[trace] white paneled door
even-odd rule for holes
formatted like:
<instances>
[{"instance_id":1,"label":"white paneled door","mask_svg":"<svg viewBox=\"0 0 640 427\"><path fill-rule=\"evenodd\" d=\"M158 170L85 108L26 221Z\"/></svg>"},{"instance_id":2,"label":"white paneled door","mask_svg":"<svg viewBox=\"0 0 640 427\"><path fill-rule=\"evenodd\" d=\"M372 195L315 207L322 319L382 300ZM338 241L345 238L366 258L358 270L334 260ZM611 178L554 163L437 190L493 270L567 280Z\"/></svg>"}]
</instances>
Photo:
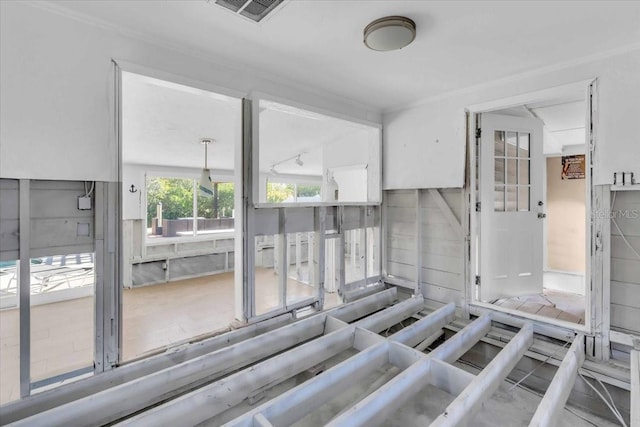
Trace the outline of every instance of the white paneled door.
<instances>
[{"instance_id":1,"label":"white paneled door","mask_svg":"<svg viewBox=\"0 0 640 427\"><path fill-rule=\"evenodd\" d=\"M499 298L542 293L543 247L543 224L544 218L543 189L542 123L539 119L505 116L484 113L481 118L480 163L480 198L481 204L480 251L480 299L489 302Z\"/></svg>"}]
</instances>

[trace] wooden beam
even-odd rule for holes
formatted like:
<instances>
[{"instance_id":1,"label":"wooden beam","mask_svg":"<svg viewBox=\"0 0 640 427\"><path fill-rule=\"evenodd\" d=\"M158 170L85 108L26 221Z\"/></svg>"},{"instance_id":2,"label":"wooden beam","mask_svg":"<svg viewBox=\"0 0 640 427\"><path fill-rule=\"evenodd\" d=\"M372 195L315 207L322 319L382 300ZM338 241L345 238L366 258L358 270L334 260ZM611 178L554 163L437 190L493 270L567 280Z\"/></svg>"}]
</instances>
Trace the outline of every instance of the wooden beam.
<instances>
[{"instance_id":1,"label":"wooden beam","mask_svg":"<svg viewBox=\"0 0 640 427\"><path fill-rule=\"evenodd\" d=\"M415 237L416 252L415 265L415 294L420 294L421 292L422 260L423 252L423 244L422 240L423 236L422 228L423 218L421 205L423 194L420 189L416 189L415 192L416 214L416 221L415 228L416 226Z\"/></svg>"},{"instance_id":2,"label":"wooden beam","mask_svg":"<svg viewBox=\"0 0 640 427\"><path fill-rule=\"evenodd\" d=\"M434 199L439 208L442 212L455 233L458 238L462 241L464 238L464 233L463 228L461 224L443 197L438 189L429 189L429 193Z\"/></svg>"},{"instance_id":3,"label":"wooden beam","mask_svg":"<svg viewBox=\"0 0 640 427\"><path fill-rule=\"evenodd\" d=\"M577 376L578 370L582 365L585 359L585 355L584 336L578 334L564 358L534 415L528 427L552 427L557 425Z\"/></svg>"},{"instance_id":4,"label":"wooden beam","mask_svg":"<svg viewBox=\"0 0 640 427\"><path fill-rule=\"evenodd\" d=\"M31 364L30 311L31 306L30 299L30 215L30 180L22 178L19 182L19 252L20 256L19 263L18 284L19 306L19 339L20 361L20 395L23 399L31 394L31 373L30 368Z\"/></svg>"},{"instance_id":5,"label":"wooden beam","mask_svg":"<svg viewBox=\"0 0 640 427\"><path fill-rule=\"evenodd\" d=\"M533 327L532 323L527 323L509 343L444 411L430 426L438 427L466 425L473 417L480 408L483 402L491 396L515 366L533 342Z\"/></svg>"}]
</instances>

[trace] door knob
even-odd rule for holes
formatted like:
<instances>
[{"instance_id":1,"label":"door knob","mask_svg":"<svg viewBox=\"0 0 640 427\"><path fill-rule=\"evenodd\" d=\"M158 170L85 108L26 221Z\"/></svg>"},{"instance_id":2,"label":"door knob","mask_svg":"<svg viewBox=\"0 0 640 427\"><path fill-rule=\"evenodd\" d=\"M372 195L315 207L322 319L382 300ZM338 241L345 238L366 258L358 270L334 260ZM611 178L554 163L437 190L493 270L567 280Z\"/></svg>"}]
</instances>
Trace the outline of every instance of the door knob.
<instances>
[{"instance_id":1,"label":"door knob","mask_svg":"<svg viewBox=\"0 0 640 427\"><path fill-rule=\"evenodd\" d=\"M546 213L539 213L538 212L537 217L540 219L546 218Z\"/></svg>"}]
</instances>

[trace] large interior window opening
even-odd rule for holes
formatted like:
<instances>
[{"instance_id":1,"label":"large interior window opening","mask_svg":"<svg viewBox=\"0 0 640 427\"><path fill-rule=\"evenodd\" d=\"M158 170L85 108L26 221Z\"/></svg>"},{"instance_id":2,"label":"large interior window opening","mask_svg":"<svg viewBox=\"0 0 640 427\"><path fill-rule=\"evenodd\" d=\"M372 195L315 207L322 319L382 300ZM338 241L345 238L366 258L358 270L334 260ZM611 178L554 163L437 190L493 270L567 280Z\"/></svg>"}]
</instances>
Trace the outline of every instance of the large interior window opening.
<instances>
[{"instance_id":1,"label":"large interior window opening","mask_svg":"<svg viewBox=\"0 0 640 427\"><path fill-rule=\"evenodd\" d=\"M262 99L257 95L253 100L252 187L250 214L254 228L248 242L254 258L254 271L250 273L248 318L262 318L307 307L326 308L342 303L349 292L379 282L381 267L379 203L381 199L380 126L354 122L283 103Z\"/></svg>"},{"instance_id":2,"label":"large interior window opening","mask_svg":"<svg viewBox=\"0 0 640 427\"><path fill-rule=\"evenodd\" d=\"M243 317L236 311L243 294L237 292L238 280L236 273L236 241L242 239L235 223L238 200L235 190L241 181L241 170L235 166L236 150L241 141L240 100L201 88L185 85L122 71L122 85L123 267L121 360L129 360L155 353L171 346L225 330L235 319Z\"/></svg>"}]
</instances>

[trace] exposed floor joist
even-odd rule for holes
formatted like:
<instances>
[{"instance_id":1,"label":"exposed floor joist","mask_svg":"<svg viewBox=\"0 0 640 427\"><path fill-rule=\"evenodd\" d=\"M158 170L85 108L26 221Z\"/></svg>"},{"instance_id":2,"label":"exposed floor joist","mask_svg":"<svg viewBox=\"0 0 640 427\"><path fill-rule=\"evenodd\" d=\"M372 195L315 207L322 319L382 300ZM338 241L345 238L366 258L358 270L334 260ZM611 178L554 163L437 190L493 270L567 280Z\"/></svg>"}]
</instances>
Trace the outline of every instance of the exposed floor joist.
<instances>
[{"instance_id":1,"label":"exposed floor joist","mask_svg":"<svg viewBox=\"0 0 640 427\"><path fill-rule=\"evenodd\" d=\"M578 375L578 371L581 367L585 359L584 336L578 335L574 341L568 352L565 356L554 378L537 409L529 427L552 427L556 425Z\"/></svg>"},{"instance_id":2,"label":"exposed floor joist","mask_svg":"<svg viewBox=\"0 0 640 427\"><path fill-rule=\"evenodd\" d=\"M427 354L420 351L436 341L455 319L455 306L450 304L424 316L424 299L419 295L391 305L398 296L393 288L254 336L247 335L233 344L153 373L145 375L17 421L14 425L94 425L117 422L121 425L195 425L201 423L234 426L274 426L295 424L325 410L330 401L351 387L356 387L356 396L347 401L342 409L329 411L330 417L321 423L336 426L373 426L383 424L409 402L421 397L421 390L430 387L453 399L439 407L439 413L431 414L432 426L449 426L473 423L474 417L533 344L533 325L525 322L517 333L511 333L507 344L477 376L460 368L456 361L493 331L493 313L483 314ZM579 367L584 359L584 340L578 337L568 351L538 411L531 420L531 425L552 425L562 411ZM276 390L264 403L251 407L251 403Z\"/></svg>"}]
</instances>

